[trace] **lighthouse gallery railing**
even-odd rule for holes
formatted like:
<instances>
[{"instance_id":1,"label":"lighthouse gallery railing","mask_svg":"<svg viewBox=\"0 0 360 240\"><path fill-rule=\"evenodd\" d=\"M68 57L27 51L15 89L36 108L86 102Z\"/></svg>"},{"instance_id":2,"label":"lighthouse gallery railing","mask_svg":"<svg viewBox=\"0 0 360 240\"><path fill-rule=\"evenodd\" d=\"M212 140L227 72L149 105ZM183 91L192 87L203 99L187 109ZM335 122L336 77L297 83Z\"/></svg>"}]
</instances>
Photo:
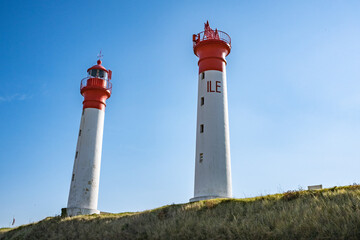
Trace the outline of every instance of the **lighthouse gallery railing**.
<instances>
[{"instance_id":1,"label":"lighthouse gallery railing","mask_svg":"<svg viewBox=\"0 0 360 240\"><path fill-rule=\"evenodd\" d=\"M92 77L88 76L89 77L86 77L81 80L80 89L81 90L85 87L101 88L104 89L108 90L110 93L111 95L112 89L112 84L109 79L105 79L96 77Z\"/></svg>"},{"instance_id":2,"label":"lighthouse gallery railing","mask_svg":"<svg viewBox=\"0 0 360 240\"><path fill-rule=\"evenodd\" d=\"M215 39L221 40L225 42L231 46L231 40L230 36L226 33L218 30L217 33L217 35L213 34L212 36L206 35L204 30L196 35L197 37L196 41L193 42L193 48L198 43L206 40Z\"/></svg>"}]
</instances>

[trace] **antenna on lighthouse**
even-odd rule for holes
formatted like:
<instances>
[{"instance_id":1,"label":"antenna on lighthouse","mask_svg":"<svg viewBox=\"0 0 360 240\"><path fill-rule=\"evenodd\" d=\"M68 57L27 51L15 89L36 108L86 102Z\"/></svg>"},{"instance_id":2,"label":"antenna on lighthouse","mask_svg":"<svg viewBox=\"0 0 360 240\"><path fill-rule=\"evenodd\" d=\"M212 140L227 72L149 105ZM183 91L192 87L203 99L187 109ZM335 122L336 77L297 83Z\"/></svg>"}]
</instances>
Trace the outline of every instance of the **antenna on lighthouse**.
<instances>
[{"instance_id":1,"label":"antenna on lighthouse","mask_svg":"<svg viewBox=\"0 0 360 240\"><path fill-rule=\"evenodd\" d=\"M100 50L99 55L98 53L97 57L100 61L103 57L102 50Z\"/></svg>"}]
</instances>

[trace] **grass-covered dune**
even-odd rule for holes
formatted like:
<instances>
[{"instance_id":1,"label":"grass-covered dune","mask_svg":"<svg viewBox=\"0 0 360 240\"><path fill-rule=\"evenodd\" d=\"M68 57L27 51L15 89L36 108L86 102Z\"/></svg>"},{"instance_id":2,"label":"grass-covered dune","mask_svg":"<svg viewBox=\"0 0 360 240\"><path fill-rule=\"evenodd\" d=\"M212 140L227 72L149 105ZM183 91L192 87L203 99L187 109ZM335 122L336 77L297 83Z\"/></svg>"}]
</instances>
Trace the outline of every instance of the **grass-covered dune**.
<instances>
[{"instance_id":1,"label":"grass-covered dune","mask_svg":"<svg viewBox=\"0 0 360 240\"><path fill-rule=\"evenodd\" d=\"M337 187L316 191L290 191L285 193L245 199L219 199L183 204L165 206L157 209L142 212L84 216L79 216L70 218L50 217L39 222L10 229L0 229L0 239L360 239L360 185Z\"/></svg>"}]
</instances>

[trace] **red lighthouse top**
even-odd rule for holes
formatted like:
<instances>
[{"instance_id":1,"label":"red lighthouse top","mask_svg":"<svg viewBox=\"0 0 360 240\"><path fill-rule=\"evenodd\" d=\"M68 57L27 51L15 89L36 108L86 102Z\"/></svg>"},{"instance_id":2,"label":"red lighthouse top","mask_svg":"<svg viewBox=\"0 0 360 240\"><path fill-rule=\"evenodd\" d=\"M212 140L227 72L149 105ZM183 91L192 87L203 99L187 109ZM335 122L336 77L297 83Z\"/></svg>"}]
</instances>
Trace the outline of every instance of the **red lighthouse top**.
<instances>
[{"instance_id":1,"label":"red lighthouse top","mask_svg":"<svg viewBox=\"0 0 360 240\"><path fill-rule=\"evenodd\" d=\"M97 65L92 66L92 67L87 70L89 72L91 70L96 69L99 70L97 69L102 70L103 70L107 72L108 72L110 71L106 70L106 68L101 65L102 63L103 62L99 59L97 62Z\"/></svg>"},{"instance_id":2,"label":"red lighthouse top","mask_svg":"<svg viewBox=\"0 0 360 240\"><path fill-rule=\"evenodd\" d=\"M102 61L99 59L96 64L87 70L88 76L81 80L80 92L84 97L83 108L96 108L104 111L106 105L105 102L111 95L112 87L111 79L112 75L112 71L107 69L101 65Z\"/></svg>"},{"instance_id":3,"label":"red lighthouse top","mask_svg":"<svg viewBox=\"0 0 360 240\"><path fill-rule=\"evenodd\" d=\"M199 69L199 73L209 70L213 70L224 71L226 66L226 62L225 57L230 53L231 49L231 39L229 35L223 31L215 30L211 29L208 21L205 23L205 27L204 31L193 35L193 47L195 55L199 57L199 63L198 61Z\"/></svg>"},{"instance_id":4,"label":"red lighthouse top","mask_svg":"<svg viewBox=\"0 0 360 240\"><path fill-rule=\"evenodd\" d=\"M193 35L193 42L194 52L196 47L196 46L201 42L209 40L219 40L224 42L229 46L227 47L231 48L231 40L230 36L226 33L222 31L216 30L218 29L213 30L209 25L209 24L208 20L205 24L204 31Z\"/></svg>"}]
</instances>

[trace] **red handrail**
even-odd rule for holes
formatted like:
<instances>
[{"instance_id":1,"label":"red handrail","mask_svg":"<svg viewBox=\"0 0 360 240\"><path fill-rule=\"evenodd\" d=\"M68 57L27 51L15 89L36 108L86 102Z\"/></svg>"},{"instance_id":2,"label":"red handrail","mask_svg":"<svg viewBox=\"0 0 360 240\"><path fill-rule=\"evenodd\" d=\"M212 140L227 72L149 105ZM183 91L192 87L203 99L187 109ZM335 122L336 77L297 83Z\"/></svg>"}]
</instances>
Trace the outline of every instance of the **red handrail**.
<instances>
[{"instance_id":1,"label":"red handrail","mask_svg":"<svg viewBox=\"0 0 360 240\"><path fill-rule=\"evenodd\" d=\"M81 81L80 88L80 92L83 88L88 87L97 88L101 88L109 91L111 95L112 89L112 84L109 79L104 79L100 78L90 77L89 76L84 78ZM87 80L92 79L96 81L89 81ZM102 82L97 83L95 82L100 81Z\"/></svg>"},{"instance_id":2,"label":"red handrail","mask_svg":"<svg viewBox=\"0 0 360 240\"><path fill-rule=\"evenodd\" d=\"M209 34L205 34L206 31L201 32L197 34L194 34L193 39L193 47L194 47L200 42L207 40L213 39L217 39L223 41L229 45L231 48L231 40L230 36L226 33L222 31L217 30L216 33L214 30L214 34L210 35Z\"/></svg>"}]
</instances>

